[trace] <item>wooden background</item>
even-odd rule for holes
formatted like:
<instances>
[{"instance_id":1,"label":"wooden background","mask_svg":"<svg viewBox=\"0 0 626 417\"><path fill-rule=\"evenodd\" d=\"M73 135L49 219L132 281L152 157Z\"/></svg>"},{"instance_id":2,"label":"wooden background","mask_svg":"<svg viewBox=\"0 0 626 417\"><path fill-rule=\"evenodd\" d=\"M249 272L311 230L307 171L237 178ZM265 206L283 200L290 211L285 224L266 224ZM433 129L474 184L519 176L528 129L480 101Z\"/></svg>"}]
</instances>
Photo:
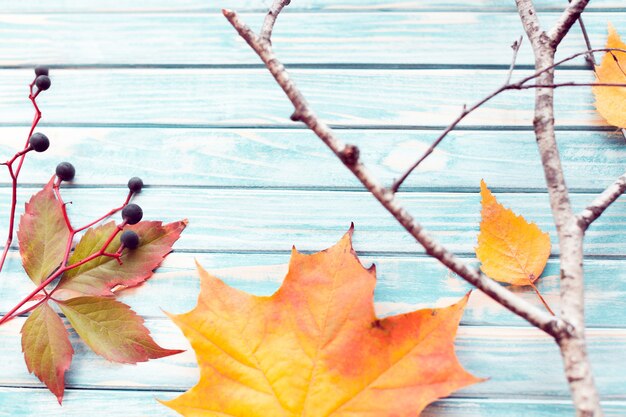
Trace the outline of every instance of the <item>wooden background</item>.
<instances>
[{"instance_id":1,"label":"wooden background","mask_svg":"<svg viewBox=\"0 0 626 417\"><path fill-rule=\"evenodd\" d=\"M34 64L50 64L53 87L39 99L44 113L42 129L53 141L48 153L29 156L21 177L20 205L48 180L58 162L69 159L77 167L77 179L66 193L77 223L93 218L122 201L129 176L140 175L148 185L138 199L149 219L175 220L188 216L190 225L161 269L140 289L125 292L122 298L144 316L156 339L168 348L190 348L182 335L161 311L184 312L194 307L198 289L194 259L235 286L259 294L271 294L280 284L292 244L308 252L331 246L355 221L355 247L365 260L378 264L379 282L375 295L379 314L397 313L428 305L447 305L462 295L469 286L423 255L423 251L358 184L312 133L289 121L291 106L252 53L218 12L224 6L244 12L244 19L258 27L269 0L45 0L0 0L0 153L9 156L23 143L33 113L25 95ZM318 112L338 130L341 137L360 146L366 163L388 183L413 161L462 108L502 84L511 55L510 44L523 33L511 0L294 0L276 25L275 48ZM484 178L502 202L555 235L532 129L533 91L505 93L468 119L408 181L400 197L429 231L468 261L472 261L479 219L479 180ZM469 370L491 380L460 391L428 408L425 416L555 417L573 414L558 352L551 340L475 292L457 337L458 357ZM24 317L0 328L0 416L175 416L154 398L171 399L194 384L198 377L193 351L135 366L114 365L94 355L72 334L76 352L68 378L63 408L35 377L28 374L21 353L19 331ZM626 207L621 199L588 232L585 263L590 352L607 416L626 415ZM580 209L625 169L625 140L597 117L589 89L559 89L556 100L559 143L575 207ZM622 0L593 0L585 17L594 46L602 47L608 20L626 35L626 6ZM0 312L5 312L32 288L14 250L0 279ZM557 247L539 286L553 307L558 310ZM560 70L558 80L593 80L582 59ZM552 23L567 0L537 0L544 25ZM559 50L560 57L585 49L577 27ZM1 176L0 218L6 219L10 189L7 175ZM520 51L518 76L529 73L533 61L529 46ZM537 299L525 288L518 292L535 303Z\"/></svg>"}]
</instances>

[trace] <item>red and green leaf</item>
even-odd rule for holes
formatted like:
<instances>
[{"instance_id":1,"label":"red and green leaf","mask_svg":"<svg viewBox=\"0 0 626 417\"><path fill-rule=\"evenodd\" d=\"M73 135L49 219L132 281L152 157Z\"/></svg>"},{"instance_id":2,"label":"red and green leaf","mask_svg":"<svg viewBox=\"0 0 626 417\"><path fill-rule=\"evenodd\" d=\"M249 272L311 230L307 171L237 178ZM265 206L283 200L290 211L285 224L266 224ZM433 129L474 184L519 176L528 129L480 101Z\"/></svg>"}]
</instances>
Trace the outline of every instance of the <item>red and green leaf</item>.
<instances>
[{"instance_id":1,"label":"red and green leaf","mask_svg":"<svg viewBox=\"0 0 626 417\"><path fill-rule=\"evenodd\" d=\"M56 312L45 302L35 309L25 322L21 330L22 338L22 349L29 372L34 373L48 388L55 395L61 404L65 388L64 380L65 372L69 369L73 353L68 334L63 322Z\"/></svg>"},{"instance_id":2,"label":"red and green leaf","mask_svg":"<svg viewBox=\"0 0 626 417\"><path fill-rule=\"evenodd\" d=\"M83 341L96 353L113 362L134 364L183 352L180 350L171 350L160 347L151 337L149 331L144 325L144 320L125 304L108 297L97 297L85 296L71 299L59 303L60 308Z\"/></svg>"},{"instance_id":3,"label":"red and green leaf","mask_svg":"<svg viewBox=\"0 0 626 417\"><path fill-rule=\"evenodd\" d=\"M62 208L54 194L52 178L43 189L31 197L25 207L25 211L20 220L18 234L20 252L25 271L35 284L39 284L55 270L62 263L70 233L64 219Z\"/></svg>"},{"instance_id":4,"label":"red and green leaf","mask_svg":"<svg viewBox=\"0 0 626 417\"><path fill-rule=\"evenodd\" d=\"M75 293L98 296L112 296L111 290L118 286L132 287L140 284L152 276L154 269L158 267L165 257L172 249L173 244L177 241L187 224L186 220L163 225L160 221L144 221L132 226L127 226L124 230L134 230L140 237L140 247L131 251L124 251L121 260L121 265L113 258L104 256L95 259L79 267L66 272L59 285L58 289ZM73 264L97 252L115 230L115 222L110 222L88 230L77 245L68 263ZM107 252L116 252L121 245L119 236L107 247Z\"/></svg>"}]
</instances>

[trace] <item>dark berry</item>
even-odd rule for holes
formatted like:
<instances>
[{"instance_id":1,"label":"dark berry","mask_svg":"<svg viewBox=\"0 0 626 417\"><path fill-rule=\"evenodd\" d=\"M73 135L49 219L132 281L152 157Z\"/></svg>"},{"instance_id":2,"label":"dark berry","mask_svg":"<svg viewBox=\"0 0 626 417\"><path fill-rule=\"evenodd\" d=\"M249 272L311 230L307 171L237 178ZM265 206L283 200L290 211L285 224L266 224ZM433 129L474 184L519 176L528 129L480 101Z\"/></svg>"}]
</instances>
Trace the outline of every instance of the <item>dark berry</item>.
<instances>
[{"instance_id":1,"label":"dark berry","mask_svg":"<svg viewBox=\"0 0 626 417\"><path fill-rule=\"evenodd\" d=\"M135 231L127 230L122 233L121 237L121 241L124 245L127 248L132 250L137 248L139 246L140 240L138 235Z\"/></svg>"},{"instance_id":2,"label":"dark berry","mask_svg":"<svg viewBox=\"0 0 626 417\"><path fill-rule=\"evenodd\" d=\"M75 174L75 168L71 163L67 162L62 162L57 165L56 170L56 174L59 179L63 181L70 181L74 178Z\"/></svg>"},{"instance_id":3,"label":"dark berry","mask_svg":"<svg viewBox=\"0 0 626 417\"><path fill-rule=\"evenodd\" d=\"M122 211L122 216L126 223L132 225L137 223L141 220L143 216L143 212L140 206L136 204L131 203L126 206Z\"/></svg>"},{"instance_id":4,"label":"dark berry","mask_svg":"<svg viewBox=\"0 0 626 417\"><path fill-rule=\"evenodd\" d=\"M128 187L130 191L134 193L138 193L142 190L143 184L143 182L141 178L137 177L132 177L128 182Z\"/></svg>"},{"instance_id":5,"label":"dark berry","mask_svg":"<svg viewBox=\"0 0 626 417\"><path fill-rule=\"evenodd\" d=\"M30 147L37 152L43 152L48 149L50 144L49 140L47 136L41 133L37 132L32 135L29 140Z\"/></svg>"},{"instance_id":6,"label":"dark berry","mask_svg":"<svg viewBox=\"0 0 626 417\"><path fill-rule=\"evenodd\" d=\"M43 75L48 76L49 74L49 68L45 66L39 66L35 67L35 72L36 76L39 76Z\"/></svg>"},{"instance_id":7,"label":"dark berry","mask_svg":"<svg viewBox=\"0 0 626 417\"><path fill-rule=\"evenodd\" d=\"M51 85L51 81L49 77L46 75L40 75L36 77L35 83L36 85L39 90L44 91L49 89Z\"/></svg>"}]
</instances>

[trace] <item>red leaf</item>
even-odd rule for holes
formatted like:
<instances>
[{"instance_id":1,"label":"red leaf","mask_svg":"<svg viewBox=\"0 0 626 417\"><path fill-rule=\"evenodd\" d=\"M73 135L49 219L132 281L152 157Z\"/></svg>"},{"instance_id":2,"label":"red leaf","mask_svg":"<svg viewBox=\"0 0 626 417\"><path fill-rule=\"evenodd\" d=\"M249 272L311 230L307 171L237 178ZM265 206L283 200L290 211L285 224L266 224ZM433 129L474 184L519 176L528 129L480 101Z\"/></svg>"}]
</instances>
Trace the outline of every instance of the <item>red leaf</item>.
<instances>
[{"instance_id":1,"label":"red leaf","mask_svg":"<svg viewBox=\"0 0 626 417\"><path fill-rule=\"evenodd\" d=\"M111 290L119 285L126 288L138 285L151 277L154 269L158 267L180 236L187 224L187 220L183 220L164 225L158 221L145 221L132 226L127 226L124 230L134 230L140 237L140 246L134 250L124 250L121 265L113 258L102 256L65 273L57 289L75 293L98 296L112 296ZM88 230L78 244L69 261L71 265L98 251L116 228L114 221ZM121 244L118 236L109 246L106 252L115 252Z\"/></svg>"},{"instance_id":2,"label":"red leaf","mask_svg":"<svg viewBox=\"0 0 626 417\"><path fill-rule=\"evenodd\" d=\"M25 211L20 220L17 236L19 240L20 252L25 271L35 284L39 284L59 266L63 259L69 234L64 218L61 206L55 197L53 190L53 179L51 179L45 187L33 196L25 206Z\"/></svg>"}]
</instances>

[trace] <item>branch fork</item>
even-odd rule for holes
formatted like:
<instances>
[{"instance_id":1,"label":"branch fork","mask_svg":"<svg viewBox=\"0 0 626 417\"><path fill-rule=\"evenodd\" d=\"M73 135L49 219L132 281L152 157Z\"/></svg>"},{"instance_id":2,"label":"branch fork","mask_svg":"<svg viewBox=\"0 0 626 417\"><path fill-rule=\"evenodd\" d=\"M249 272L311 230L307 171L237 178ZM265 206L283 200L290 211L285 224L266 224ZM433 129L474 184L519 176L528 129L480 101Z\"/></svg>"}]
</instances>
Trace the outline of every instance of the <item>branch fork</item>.
<instances>
[{"instance_id":1,"label":"branch fork","mask_svg":"<svg viewBox=\"0 0 626 417\"><path fill-rule=\"evenodd\" d=\"M512 44L513 58L504 84L492 93L470 107L464 105L460 114L437 138L418 160L388 188L380 185L359 158L359 150L356 146L343 143L329 126L316 115L271 48L271 36L278 14L289 4L289 0L274 0L259 36L243 22L235 11L224 9L223 14L233 27L260 58L295 108L290 120L302 122L323 141L364 186L424 248L428 254L499 303L528 322L552 336L560 347L566 375L578 417L599 417L603 416L587 353L584 331L583 296L582 243L585 231L626 189L626 173L622 175L580 213L573 213L557 147L554 126L554 88L569 86L626 86L622 84L586 83L554 83L554 71L557 66L581 56L594 63L593 52L611 52L611 49L591 49L581 16L589 0L573 0L548 32L541 27L532 0L515 0L520 18L535 55L535 73L514 83L510 83L522 38ZM558 233L561 257L561 311L559 316L551 315L530 304L477 270L466 265L431 237L395 198L395 194L406 178L466 116L505 90L535 89L535 133L544 169L554 219ZM555 50L577 20L580 24L587 44L587 50L555 62Z\"/></svg>"}]
</instances>

